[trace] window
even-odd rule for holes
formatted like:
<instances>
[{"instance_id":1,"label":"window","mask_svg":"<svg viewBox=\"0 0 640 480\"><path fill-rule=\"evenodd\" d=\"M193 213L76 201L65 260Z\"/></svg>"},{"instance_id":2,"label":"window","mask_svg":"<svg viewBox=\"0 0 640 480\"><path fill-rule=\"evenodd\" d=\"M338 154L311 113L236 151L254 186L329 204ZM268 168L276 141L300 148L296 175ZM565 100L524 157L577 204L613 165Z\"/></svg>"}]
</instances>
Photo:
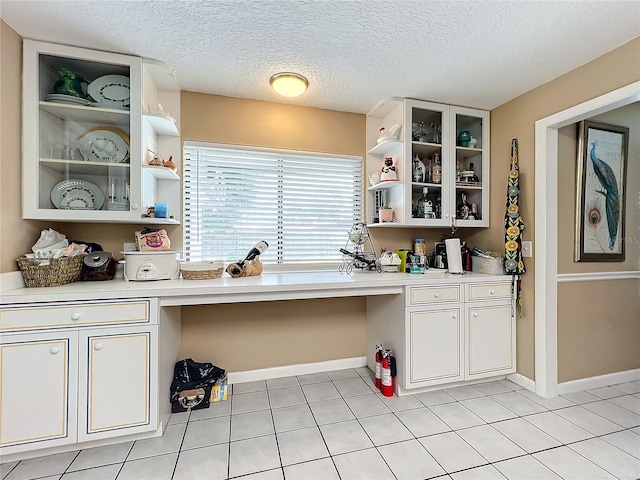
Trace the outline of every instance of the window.
<instances>
[{"instance_id":1,"label":"window","mask_svg":"<svg viewBox=\"0 0 640 480\"><path fill-rule=\"evenodd\" d=\"M338 265L342 258L339 248L344 248L349 230L354 222L362 221L363 213L362 157L356 157L307 153L266 149L232 147L221 145L186 142L184 150L184 255L187 260L221 259L227 261L242 260L257 241L266 240L270 247L260 256L263 263L284 268L318 268Z\"/></svg>"}]
</instances>

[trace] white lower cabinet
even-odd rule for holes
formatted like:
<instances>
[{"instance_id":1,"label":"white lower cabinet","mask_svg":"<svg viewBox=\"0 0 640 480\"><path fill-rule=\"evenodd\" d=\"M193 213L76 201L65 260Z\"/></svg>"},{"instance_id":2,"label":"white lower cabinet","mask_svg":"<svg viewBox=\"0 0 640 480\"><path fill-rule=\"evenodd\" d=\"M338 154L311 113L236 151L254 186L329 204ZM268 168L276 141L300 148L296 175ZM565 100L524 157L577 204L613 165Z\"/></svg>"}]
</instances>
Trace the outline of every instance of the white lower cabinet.
<instances>
[{"instance_id":1,"label":"white lower cabinet","mask_svg":"<svg viewBox=\"0 0 640 480\"><path fill-rule=\"evenodd\" d=\"M157 395L152 394L157 390L157 354L156 350L157 325L133 328L101 329L80 332L80 343L79 363L84 369L79 378L79 398L81 407L78 412L78 441L86 441L155 429L157 425Z\"/></svg>"},{"instance_id":2,"label":"white lower cabinet","mask_svg":"<svg viewBox=\"0 0 640 480\"><path fill-rule=\"evenodd\" d=\"M66 325L53 329L47 325L47 331L21 332L11 325L12 335L3 335L0 344L0 419L0 454L5 455L39 449L157 430L158 426L158 332L156 299L103 303L90 302L93 308L120 311L124 314L104 320L103 325L92 324L90 328L72 328ZM20 308L42 314L59 308L86 307L85 303L44 305L40 309L33 309L33 305L15 306L0 309L0 331L8 327L4 320L12 318ZM138 310L142 302L146 306L144 316L135 315L131 325L121 326L122 317L130 317L127 306ZM38 329L33 323L27 328Z\"/></svg>"},{"instance_id":3,"label":"white lower cabinet","mask_svg":"<svg viewBox=\"0 0 640 480\"><path fill-rule=\"evenodd\" d=\"M407 347L406 354L406 362L408 366L406 384L411 385L415 384L427 385L464 379L464 367L461 348L464 340L464 328L462 312L459 306L424 309L424 307L412 307L406 309L405 329L407 333L406 340Z\"/></svg>"},{"instance_id":4,"label":"white lower cabinet","mask_svg":"<svg viewBox=\"0 0 640 480\"><path fill-rule=\"evenodd\" d=\"M77 442L76 400L78 367L77 332L57 332L20 335L3 336L0 345L0 445L2 453L8 453L46 446L56 446Z\"/></svg>"},{"instance_id":5,"label":"white lower cabinet","mask_svg":"<svg viewBox=\"0 0 640 480\"><path fill-rule=\"evenodd\" d=\"M466 379L489 377L498 374L511 373L515 371L515 331L511 304L474 304L467 307L466 322L466 350L467 354L466 367Z\"/></svg>"},{"instance_id":6,"label":"white lower cabinet","mask_svg":"<svg viewBox=\"0 0 640 480\"><path fill-rule=\"evenodd\" d=\"M406 287L404 295L373 297L367 297L367 324L366 343L368 367L374 368L375 345L381 344L394 351L397 364L396 393L401 394L406 390L504 375L515 372L515 319L513 315L510 279L506 277L494 277L483 281L438 283Z\"/></svg>"}]
</instances>

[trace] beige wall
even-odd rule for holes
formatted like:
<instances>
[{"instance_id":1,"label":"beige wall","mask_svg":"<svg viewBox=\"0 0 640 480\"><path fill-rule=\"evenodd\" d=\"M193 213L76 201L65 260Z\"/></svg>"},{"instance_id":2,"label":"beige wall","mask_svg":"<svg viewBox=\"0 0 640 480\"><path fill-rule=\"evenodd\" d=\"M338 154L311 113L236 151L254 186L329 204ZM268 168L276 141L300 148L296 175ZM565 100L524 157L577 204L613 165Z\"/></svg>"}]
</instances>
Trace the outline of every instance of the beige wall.
<instances>
[{"instance_id":1,"label":"beige wall","mask_svg":"<svg viewBox=\"0 0 640 480\"><path fill-rule=\"evenodd\" d=\"M325 299L195 307L183 307L182 312L182 356L210 361L230 371L237 371L360 356L364 355L365 304L362 298ZM182 92L181 101L182 135L185 140L203 141L354 155L365 155L365 116L355 114L273 103L186 92Z\"/></svg>"},{"instance_id":2,"label":"beige wall","mask_svg":"<svg viewBox=\"0 0 640 480\"><path fill-rule=\"evenodd\" d=\"M491 222L490 229L475 235L474 240L494 250L503 250L503 223L507 173L509 166L509 146L512 138L518 138L521 179L521 197L520 206L526 226L524 239L534 239L534 129L535 121L634 82L640 80L640 37L594 60L491 111ZM534 258L526 259L527 272L523 278L523 317L517 319L517 372L534 379L534 283L535 279ZM581 374L600 371L599 362L588 358ZM545 255L534 243L534 255ZM617 352L611 351L610 358L614 358ZM584 330L575 334L585 334ZM559 352L560 358L565 352Z\"/></svg>"},{"instance_id":3,"label":"beige wall","mask_svg":"<svg viewBox=\"0 0 640 480\"><path fill-rule=\"evenodd\" d=\"M620 371L640 368L640 349L637 342L640 337L640 305L638 280L617 280L562 283L558 285L558 381L562 382ZM592 118L601 122L629 127L629 148L626 180L625 233L625 262L573 262L578 143L578 123L559 129L558 162L558 273L581 273L638 270L640 260L639 223L640 210L638 206L640 167L640 103L636 103Z\"/></svg>"},{"instance_id":4,"label":"beige wall","mask_svg":"<svg viewBox=\"0 0 640 480\"><path fill-rule=\"evenodd\" d=\"M21 161L22 151L21 147L22 97L22 38L4 22L0 19L0 45L1 49L0 62L0 110L1 114L0 131L0 157L1 161L0 180L0 273L17 270L16 259L29 250L38 237L45 223L34 221L24 221L21 216L22 189Z\"/></svg>"}]
</instances>

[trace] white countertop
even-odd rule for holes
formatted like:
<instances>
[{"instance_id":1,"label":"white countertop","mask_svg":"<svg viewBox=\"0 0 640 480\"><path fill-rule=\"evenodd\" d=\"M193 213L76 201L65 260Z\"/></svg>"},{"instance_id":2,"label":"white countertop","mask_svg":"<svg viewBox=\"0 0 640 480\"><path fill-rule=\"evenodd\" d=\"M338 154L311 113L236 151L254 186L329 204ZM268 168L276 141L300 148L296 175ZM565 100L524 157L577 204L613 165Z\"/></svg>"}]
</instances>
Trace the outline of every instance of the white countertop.
<instances>
[{"instance_id":1,"label":"white countertop","mask_svg":"<svg viewBox=\"0 0 640 480\"><path fill-rule=\"evenodd\" d=\"M162 306L191 305L339 297L393 294L399 294L405 286L456 283L485 283L510 281L510 276L493 276L469 272L462 275L440 271L423 274L381 273L365 271L357 271L350 274L331 271L306 272L264 273L258 277L232 278L225 274L220 279L206 280L190 280L128 281L117 279L106 281L80 281L56 287L45 287L29 288L13 285L3 277L0 303L8 304L61 301L92 300L105 300L123 298L158 297Z\"/></svg>"}]
</instances>

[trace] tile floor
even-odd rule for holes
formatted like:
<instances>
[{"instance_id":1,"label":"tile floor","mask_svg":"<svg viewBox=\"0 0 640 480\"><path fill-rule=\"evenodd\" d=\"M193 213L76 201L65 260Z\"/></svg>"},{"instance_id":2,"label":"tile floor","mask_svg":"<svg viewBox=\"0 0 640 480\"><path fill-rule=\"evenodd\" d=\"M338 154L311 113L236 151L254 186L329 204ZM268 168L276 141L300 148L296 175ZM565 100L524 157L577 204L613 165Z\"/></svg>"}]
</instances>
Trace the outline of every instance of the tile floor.
<instances>
[{"instance_id":1,"label":"tile floor","mask_svg":"<svg viewBox=\"0 0 640 480\"><path fill-rule=\"evenodd\" d=\"M450 388L402 397L383 397L375 388L370 370L361 368L289 377L234 385L230 399L202 410L172 415L163 437L1 464L2 479L123 480L208 480L233 478L254 479L456 479L640 479L640 380L548 399L539 398L507 380Z\"/></svg>"}]
</instances>

